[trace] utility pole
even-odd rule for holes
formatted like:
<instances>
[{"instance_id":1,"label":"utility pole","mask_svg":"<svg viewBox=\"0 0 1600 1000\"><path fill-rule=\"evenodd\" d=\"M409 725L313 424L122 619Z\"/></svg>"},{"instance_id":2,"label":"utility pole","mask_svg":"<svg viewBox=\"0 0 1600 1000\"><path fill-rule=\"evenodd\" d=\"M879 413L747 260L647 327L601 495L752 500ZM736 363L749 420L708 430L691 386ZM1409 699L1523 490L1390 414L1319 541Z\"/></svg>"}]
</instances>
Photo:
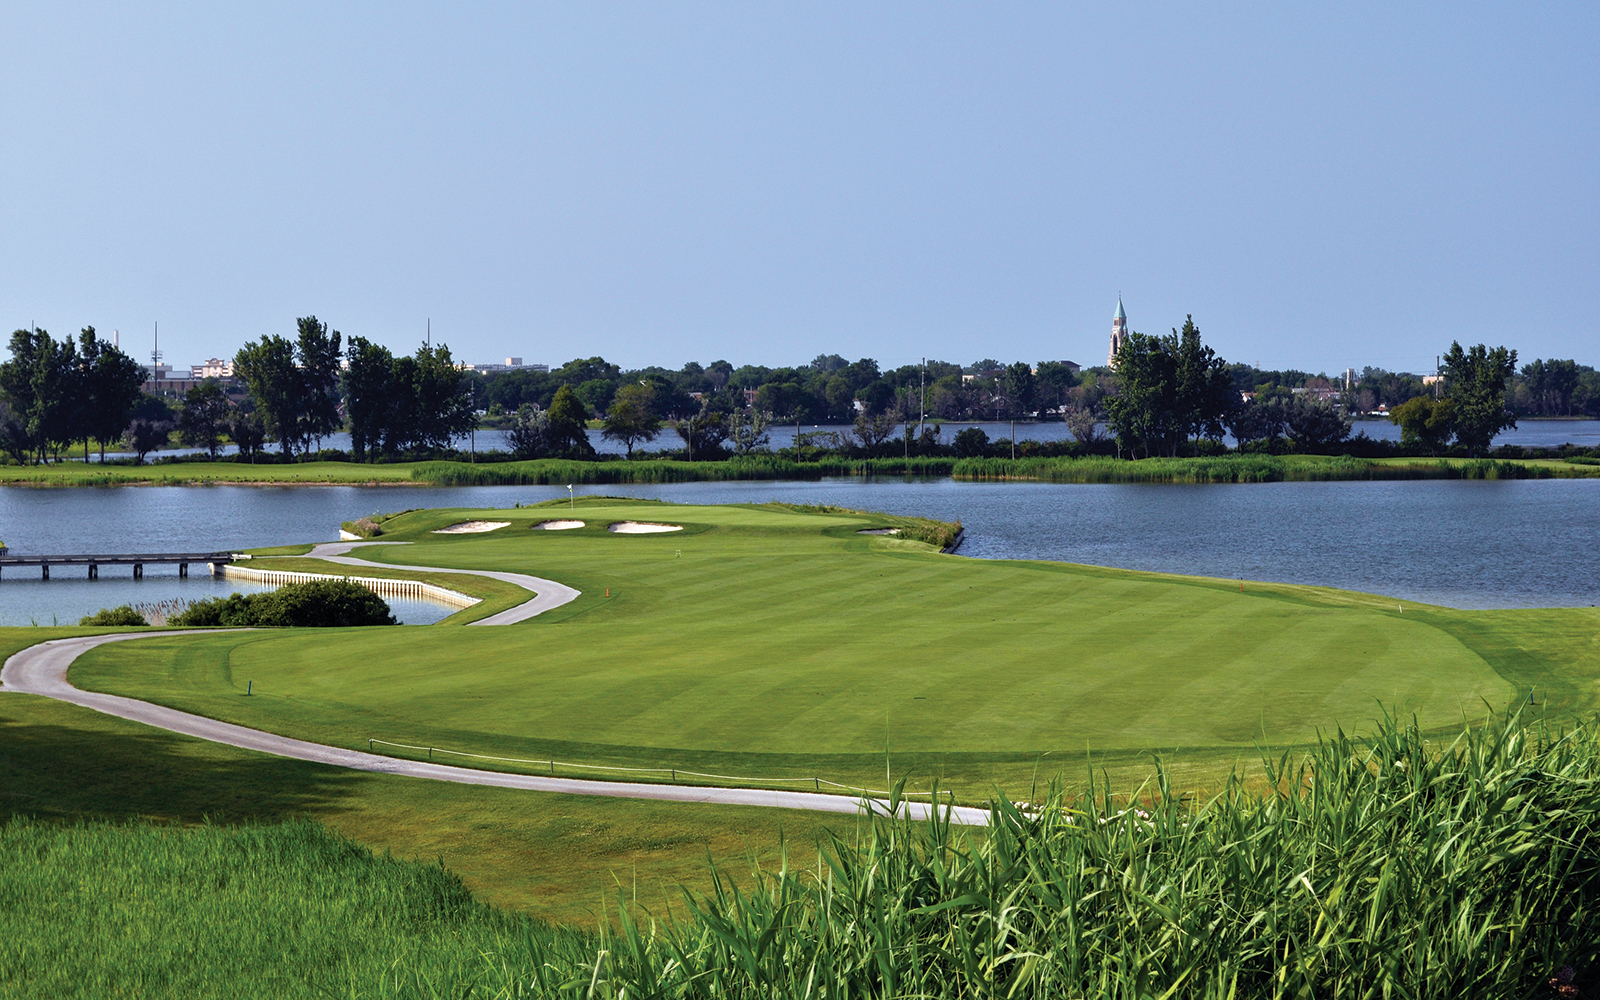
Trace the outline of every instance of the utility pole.
<instances>
[{"instance_id":1,"label":"utility pole","mask_svg":"<svg viewBox=\"0 0 1600 1000\"><path fill-rule=\"evenodd\" d=\"M922 361L919 391L919 438L925 434L925 407L926 385L926 358L922 357Z\"/></svg>"}]
</instances>

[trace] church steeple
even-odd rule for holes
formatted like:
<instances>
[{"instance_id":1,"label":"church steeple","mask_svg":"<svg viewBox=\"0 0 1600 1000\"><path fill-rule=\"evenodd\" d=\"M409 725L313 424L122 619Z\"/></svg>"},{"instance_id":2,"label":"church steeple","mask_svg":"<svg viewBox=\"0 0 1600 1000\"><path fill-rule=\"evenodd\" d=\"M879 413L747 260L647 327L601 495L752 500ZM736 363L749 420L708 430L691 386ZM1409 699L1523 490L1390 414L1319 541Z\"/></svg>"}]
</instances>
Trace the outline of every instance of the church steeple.
<instances>
[{"instance_id":1,"label":"church steeple","mask_svg":"<svg viewBox=\"0 0 1600 1000\"><path fill-rule=\"evenodd\" d=\"M1117 307L1113 321L1113 327L1110 340L1110 347L1107 366L1114 367L1116 363L1116 357L1126 341L1127 332L1127 320L1122 301L1119 294Z\"/></svg>"}]
</instances>

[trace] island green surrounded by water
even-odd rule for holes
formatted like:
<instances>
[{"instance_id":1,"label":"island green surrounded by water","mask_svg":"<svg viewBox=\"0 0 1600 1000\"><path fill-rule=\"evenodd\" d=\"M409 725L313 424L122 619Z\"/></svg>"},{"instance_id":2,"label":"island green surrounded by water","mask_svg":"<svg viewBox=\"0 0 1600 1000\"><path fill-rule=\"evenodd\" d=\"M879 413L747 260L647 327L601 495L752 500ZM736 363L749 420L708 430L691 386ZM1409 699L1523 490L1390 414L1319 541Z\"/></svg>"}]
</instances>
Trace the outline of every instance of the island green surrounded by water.
<instances>
[{"instance_id":1,"label":"island green surrounded by water","mask_svg":"<svg viewBox=\"0 0 1600 1000\"><path fill-rule=\"evenodd\" d=\"M774 504L706 507L596 498L530 508L417 511L383 521L381 540L412 543L362 551L372 561L533 573L581 589L578 600L517 626L456 628L519 601L516 587L457 575L450 582L487 600L435 626L238 633L148 639L94 649L72 669L73 683L318 742L365 749L370 739L528 761L480 764L541 772L548 763L654 770L610 773L634 780L673 781L672 769L727 776L698 782L769 785L808 779L881 789L887 780L923 797L937 786L964 803L1040 798L1052 780L1081 791L1093 773L1117 795L1189 810L1242 774L1247 797L1300 786L1262 770L1262 752L1301 755L1337 731L1373 733L1386 712L1402 721L1387 752L1431 769L1464 727L1514 705L1524 721L1566 726L1593 713L1600 671L1600 612L1590 609L1460 611L1333 589L1172 576L1048 562L959 560L938 553L939 526L913 518ZM8 779L0 793L7 811L43 817L231 823L307 817L401 859L443 860L479 898L561 921L616 925L615 890L664 914L672 883L715 892L706 857L746 870L745 855L776 865L782 836L801 865L813 864L820 829L863 830L858 822L760 809L621 801L476 788L327 768L198 743L33 696L0 697ZM368 871L362 851L314 832L291 832L269 855L311 857L284 877L395 881L393 900L421 894L485 932L513 934L444 882ZM256 553L255 565L368 574L306 559L304 546ZM1530 748L1483 737L1475 759L1516 770ZM82 630L0 629L7 650ZM160 838L142 843L183 871L190 848ZM509 523L487 533L435 534L438 529L473 520ZM626 535L607 528L624 521L672 525L674 532ZM1180 900L1153 882L1145 891L1154 915ZM1328 760L1369 759L1370 747L1341 744ZM48 843L43 827L11 825L10 836ZM583 520L578 529L532 530L550 519ZM120 840L97 848L107 858L132 849ZM224 854L231 848L200 840L193 850ZM1151 831L1117 827L1137 841Z\"/></svg>"}]
</instances>

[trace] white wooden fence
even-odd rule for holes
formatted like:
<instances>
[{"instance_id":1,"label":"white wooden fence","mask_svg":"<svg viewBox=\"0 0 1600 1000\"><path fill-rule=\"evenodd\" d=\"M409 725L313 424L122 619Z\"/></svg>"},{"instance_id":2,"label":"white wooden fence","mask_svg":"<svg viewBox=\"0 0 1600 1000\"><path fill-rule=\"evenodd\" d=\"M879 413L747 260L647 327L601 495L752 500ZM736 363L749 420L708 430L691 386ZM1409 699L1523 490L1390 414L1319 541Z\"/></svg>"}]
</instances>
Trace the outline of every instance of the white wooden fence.
<instances>
[{"instance_id":1,"label":"white wooden fence","mask_svg":"<svg viewBox=\"0 0 1600 1000\"><path fill-rule=\"evenodd\" d=\"M363 586L380 595L422 599L462 608L480 603L481 599L436 585L413 580L360 577L260 569L229 564L222 566L223 577L273 585L278 585L323 580L343 580Z\"/></svg>"}]
</instances>

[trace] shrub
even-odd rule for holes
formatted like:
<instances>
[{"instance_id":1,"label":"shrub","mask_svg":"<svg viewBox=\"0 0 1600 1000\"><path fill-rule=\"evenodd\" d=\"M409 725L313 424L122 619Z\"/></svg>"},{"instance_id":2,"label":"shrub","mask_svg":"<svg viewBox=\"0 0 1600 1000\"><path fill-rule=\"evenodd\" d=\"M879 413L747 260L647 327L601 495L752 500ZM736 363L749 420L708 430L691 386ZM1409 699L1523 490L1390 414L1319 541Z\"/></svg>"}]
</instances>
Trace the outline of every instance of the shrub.
<instances>
[{"instance_id":1,"label":"shrub","mask_svg":"<svg viewBox=\"0 0 1600 1000\"><path fill-rule=\"evenodd\" d=\"M103 609L92 615L83 617L78 623L82 626L146 626L148 623L144 617L130 606L126 604L115 608Z\"/></svg>"},{"instance_id":2,"label":"shrub","mask_svg":"<svg viewBox=\"0 0 1600 1000\"><path fill-rule=\"evenodd\" d=\"M226 626L336 627L398 624L385 601L367 588L342 580L320 580L287 585L266 593L240 594L199 602L170 620L170 624L189 627Z\"/></svg>"},{"instance_id":3,"label":"shrub","mask_svg":"<svg viewBox=\"0 0 1600 1000\"><path fill-rule=\"evenodd\" d=\"M341 526L344 530L363 538L370 538L379 536L383 534L382 526L370 517L365 517L352 521L344 522Z\"/></svg>"}]
</instances>

